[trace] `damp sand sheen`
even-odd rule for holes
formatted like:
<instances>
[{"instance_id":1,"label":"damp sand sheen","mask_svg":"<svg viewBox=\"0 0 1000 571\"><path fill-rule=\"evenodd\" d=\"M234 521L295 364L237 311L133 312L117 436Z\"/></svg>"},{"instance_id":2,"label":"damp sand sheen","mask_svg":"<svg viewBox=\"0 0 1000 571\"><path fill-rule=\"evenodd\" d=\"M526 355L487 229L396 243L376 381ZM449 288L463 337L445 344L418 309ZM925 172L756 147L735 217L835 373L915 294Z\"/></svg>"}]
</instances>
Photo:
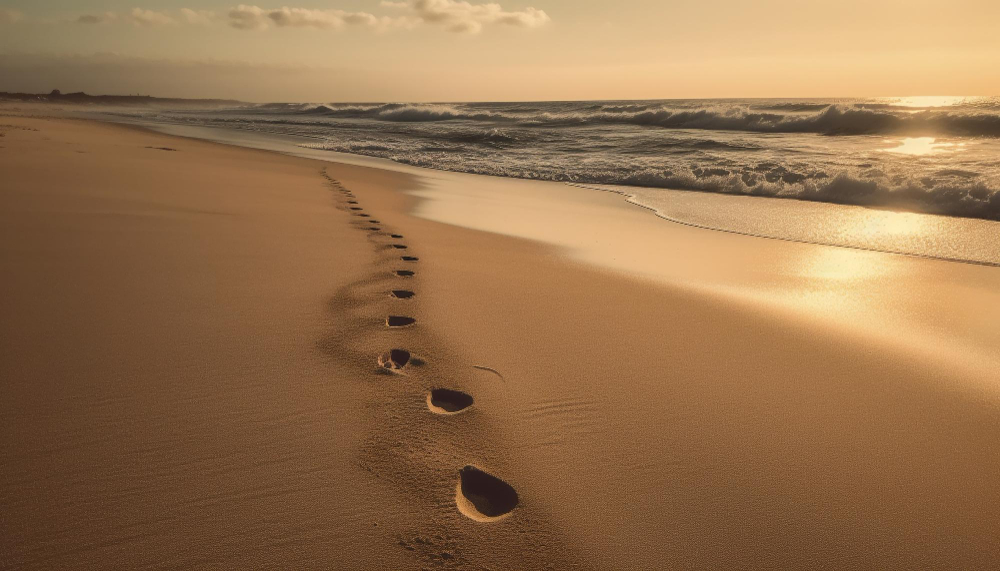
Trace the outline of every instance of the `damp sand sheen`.
<instances>
[{"instance_id":1,"label":"damp sand sheen","mask_svg":"<svg viewBox=\"0 0 1000 571\"><path fill-rule=\"evenodd\" d=\"M4 566L19 568L150 566L517 569L803 568L989 568L1000 559L996 428L1000 423L1000 273L995 267L719 232L668 222L612 193L548 183L314 160L85 121L8 116L0 153L2 308L3 464L0 474Z\"/></svg>"}]
</instances>

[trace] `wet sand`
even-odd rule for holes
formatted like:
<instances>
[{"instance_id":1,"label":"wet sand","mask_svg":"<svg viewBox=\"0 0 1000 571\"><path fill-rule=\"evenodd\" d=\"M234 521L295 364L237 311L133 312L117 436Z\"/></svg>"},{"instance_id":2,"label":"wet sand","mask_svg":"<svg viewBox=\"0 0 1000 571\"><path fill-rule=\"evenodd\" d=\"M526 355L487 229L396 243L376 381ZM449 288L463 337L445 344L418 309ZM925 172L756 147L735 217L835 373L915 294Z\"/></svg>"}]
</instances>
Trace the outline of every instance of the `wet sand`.
<instances>
[{"instance_id":1,"label":"wet sand","mask_svg":"<svg viewBox=\"0 0 1000 571\"><path fill-rule=\"evenodd\" d=\"M318 162L87 122L4 117L0 153L2 309L3 463L1 478L5 567L276 566L355 568L839 568L988 567L1000 557L999 407L998 269L737 236L671 225L612 195L550 184Z\"/></svg>"}]
</instances>

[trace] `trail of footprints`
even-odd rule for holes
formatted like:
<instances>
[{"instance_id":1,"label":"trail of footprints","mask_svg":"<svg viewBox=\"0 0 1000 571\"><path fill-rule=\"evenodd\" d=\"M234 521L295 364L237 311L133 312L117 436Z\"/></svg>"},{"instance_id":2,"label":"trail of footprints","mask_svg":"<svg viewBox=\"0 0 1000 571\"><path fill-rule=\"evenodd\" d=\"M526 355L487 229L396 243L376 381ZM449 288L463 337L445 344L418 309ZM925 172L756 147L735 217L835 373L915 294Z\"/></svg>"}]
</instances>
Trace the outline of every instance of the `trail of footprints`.
<instances>
[{"instance_id":1,"label":"trail of footprints","mask_svg":"<svg viewBox=\"0 0 1000 571\"><path fill-rule=\"evenodd\" d=\"M472 465L467 465L457 470L455 502L457 509L472 520L483 522L495 521L508 515L517 507L519 500L517 492L505 481ZM473 396L459 390L443 387L434 387L426 393L426 406L429 411L438 415L447 416L460 414L474 406ZM399 301L413 299L417 292L404 287L404 281L417 275L414 270L399 268L393 271L394 277L400 279L400 289L392 289L389 294L393 308L385 318L384 324L387 329L394 330L416 326L417 320L410 316L393 314L398 306L403 308ZM324 172L324 176L333 188L345 197L348 211L363 221L363 228L371 232L385 235L392 240L403 240L403 235L395 233L384 233L379 222L366 213L353 193ZM386 372L406 376L411 366L424 364L423 360L404 348L391 348L376 357L377 365ZM389 244L389 250L408 251L408 245L395 241ZM401 263L414 264L420 260L417 256L403 255L398 258Z\"/></svg>"}]
</instances>

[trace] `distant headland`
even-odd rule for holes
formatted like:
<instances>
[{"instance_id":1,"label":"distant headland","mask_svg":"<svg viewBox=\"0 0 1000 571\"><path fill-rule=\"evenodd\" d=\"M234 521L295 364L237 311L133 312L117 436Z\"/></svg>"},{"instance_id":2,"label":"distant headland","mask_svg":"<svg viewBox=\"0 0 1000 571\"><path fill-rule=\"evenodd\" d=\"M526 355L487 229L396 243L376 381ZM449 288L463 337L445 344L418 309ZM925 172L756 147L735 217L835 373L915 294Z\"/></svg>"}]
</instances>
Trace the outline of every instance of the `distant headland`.
<instances>
[{"instance_id":1,"label":"distant headland","mask_svg":"<svg viewBox=\"0 0 1000 571\"><path fill-rule=\"evenodd\" d=\"M48 93L42 94L0 92L0 101L15 101L53 103L82 104L144 105L196 105L200 106L211 105L238 105L244 103L238 100L210 99L160 98L147 95L92 95L82 92L64 93L56 89Z\"/></svg>"}]
</instances>

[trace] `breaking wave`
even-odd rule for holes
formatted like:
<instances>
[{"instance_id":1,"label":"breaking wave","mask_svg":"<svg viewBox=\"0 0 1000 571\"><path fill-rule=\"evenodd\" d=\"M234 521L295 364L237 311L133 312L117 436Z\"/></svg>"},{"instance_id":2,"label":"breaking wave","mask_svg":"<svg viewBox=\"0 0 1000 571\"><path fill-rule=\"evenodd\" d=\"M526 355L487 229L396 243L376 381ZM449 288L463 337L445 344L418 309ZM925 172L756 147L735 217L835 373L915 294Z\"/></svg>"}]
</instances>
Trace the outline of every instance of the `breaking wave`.
<instances>
[{"instance_id":1,"label":"breaking wave","mask_svg":"<svg viewBox=\"0 0 1000 571\"><path fill-rule=\"evenodd\" d=\"M496 110L477 104L404 104L394 103L365 105L331 104L288 110L296 114L402 122L485 121L540 126L595 126L620 124L677 129L740 131L759 133L813 133L825 135L862 135L967 136L1000 137L1000 109L949 111L937 109L909 110L884 104L858 103L853 104L780 102L769 104L745 105L718 105L682 108L665 104L648 103L571 106L564 110L542 110L530 107Z\"/></svg>"},{"instance_id":2,"label":"breaking wave","mask_svg":"<svg viewBox=\"0 0 1000 571\"><path fill-rule=\"evenodd\" d=\"M415 153L403 146L379 146L351 143L336 145L325 143L309 147L379 157L415 166L487 175L565 182L633 186L782 198L905 210L1000 221L1000 187L985 180L980 174L956 169L942 169L930 174L909 174L877 168L857 168L834 171L808 169L796 170L771 162L704 165L687 165L671 168L618 165L605 161L589 165L578 162L527 166L457 154L442 146ZM469 136L469 142L483 143L490 135L484 134L479 137ZM506 144L508 136L497 133Z\"/></svg>"},{"instance_id":3,"label":"breaking wave","mask_svg":"<svg viewBox=\"0 0 1000 571\"><path fill-rule=\"evenodd\" d=\"M1000 137L1000 115L991 113L958 113L935 111L908 113L872 110L863 108L828 105L815 113L789 113L767 112L744 109L710 109L680 110L664 108L630 110L626 109L603 110L597 113L547 117L549 122L629 124L677 129L740 131L763 133L813 133L827 135L859 135L882 134L980 136Z\"/></svg>"},{"instance_id":4,"label":"breaking wave","mask_svg":"<svg viewBox=\"0 0 1000 571\"><path fill-rule=\"evenodd\" d=\"M332 117L355 118L368 118L386 121L407 122L421 122L459 120L485 120L502 119L502 115L486 112L472 112L448 105L412 104L397 104L393 103L376 105L320 105L300 112L309 115L318 115Z\"/></svg>"},{"instance_id":5,"label":"breaking wave","mask_svg":"<svg viewBox=\"0 0 1000 571\"><path fill-rule=\"evenodd\" d=\"M888 100L728 100L493 103L384 103L268 104L202 113L172 113L170 121L277 133L311 138L316 148L378 157L416 166L498 176L598 184L623 185L799 199L1000 220L1000 98L980 98L945 107L907 106ZM904 137L929 139L904 142Z\"/></svg>"}]
</instances>

